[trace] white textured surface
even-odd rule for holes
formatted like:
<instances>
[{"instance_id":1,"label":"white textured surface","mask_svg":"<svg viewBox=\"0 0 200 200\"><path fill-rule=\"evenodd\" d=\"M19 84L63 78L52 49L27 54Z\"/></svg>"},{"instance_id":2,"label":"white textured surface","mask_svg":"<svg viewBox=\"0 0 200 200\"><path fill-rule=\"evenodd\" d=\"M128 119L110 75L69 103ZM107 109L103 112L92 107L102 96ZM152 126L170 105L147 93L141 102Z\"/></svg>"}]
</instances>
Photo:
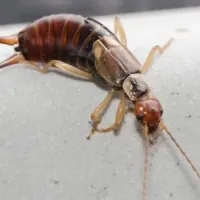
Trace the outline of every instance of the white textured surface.
<instances>
[{"instance_id":1,"label":"white textured surface","mask_svg":"<svg viewBox=\"0 0 200 200\"><path fill-rule=\"evenodd\" d=\"M135 127L135 119L131 114L127 115L118 137L111 134L94 136L90 142L85 139L90 130L89 117L94 108L100 103L107 93L92 83L75 79L55 73L41 74L29 67L20 65L14 66L0 70L0 199L7 200L15 199L22 200L49 200L53 199L66 200L125 200L141 199L142 185L144 152L141 137ZM184 148L200 170L200 137L199 132L200 110L200 9L191 10L158 12L120 16L127 34L128 46L143 63L151 47L156 44L163 44L170 36L175 36L176 40L163 56L158 56L148 73L147 78L154 92L161 101L164 108L164 120L175 137ZM188 165L169 139L165 134L151 149L151 162L148 195L148 200L165 200L169 199L200 200L200 190L199 181ZM113 122L118 100L114 100L104 119L103 124L108 125ZM5 26L0 28L0 35L5 35L16 32L25 25L15 25L13 26ZM12 54L12 48L1 45L0 52L0 59L3 60ZM110 28L113 29L113 16L98 18ZM180 33L174 32L178 28L187 28L190 32Z\"/></svg>"}]
</instances>

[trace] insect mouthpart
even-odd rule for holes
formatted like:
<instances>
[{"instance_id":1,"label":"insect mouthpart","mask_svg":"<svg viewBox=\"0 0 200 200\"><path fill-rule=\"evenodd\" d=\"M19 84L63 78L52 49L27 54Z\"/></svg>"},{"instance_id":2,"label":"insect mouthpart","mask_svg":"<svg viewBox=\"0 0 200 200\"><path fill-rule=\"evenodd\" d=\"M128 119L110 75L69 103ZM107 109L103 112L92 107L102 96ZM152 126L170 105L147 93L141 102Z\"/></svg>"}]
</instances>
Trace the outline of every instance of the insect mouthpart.
<instances>
[{"instance_id":1,"label":"insect mouthpart","mask_svg":"<svg viewBox=\"0 0 200 200\"><path fill-rule=\"evenodd\" d=\"M141 113L136 116L136 117L138 121L142 121L144 116L144 114L141 114Z\"/></svg>"}]
</instances>

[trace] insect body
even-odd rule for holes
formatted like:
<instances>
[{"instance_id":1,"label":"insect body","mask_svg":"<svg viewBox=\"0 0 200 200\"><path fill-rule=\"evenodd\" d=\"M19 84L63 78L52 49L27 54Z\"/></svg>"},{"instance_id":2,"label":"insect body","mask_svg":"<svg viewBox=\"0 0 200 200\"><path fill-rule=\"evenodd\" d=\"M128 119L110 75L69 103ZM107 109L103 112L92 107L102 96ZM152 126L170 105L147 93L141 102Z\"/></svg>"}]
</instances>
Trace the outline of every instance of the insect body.
<instances>
[{"instance_id":1,"label":"insect body","mask_svg":"<svg viewBox=\"0 0 200 200\"><path fill-rule=\"evenodd\" d=\"M14 49L20 54L15 54L12 58L13 62L22 62L22 59L24 59L30 63L34 64L38 63L47 63L53 60L61 61L91 74L95 77L99 77L94 64L93 43L97 40L105 36L110 36L117 40L114 34L105 27L100 23L91 18L84 17L77 15L61 14L44 17L27 26L24 30L13 36L9 37L1 38L1 42L5 43L16 44L17 42L18 46ZM5 63L1 65L3 67L9 63ZM47 68L43 69L44 72Z\"/></svg>"},{"instance_id":2,"label":"insect body","mask_svg":"<svg viewBox=\"0 0 200 200\"><path fill-rule=\"evenodd\" d=\"M109 131L118 128L121 123L125 113L125 100L127 98L136 104L135 109L136 118L146 124L149 130L156 130L158 126L162 112L162 108L158 100L154 99L149 100L149 89L141 73L146 70L151 61L156 50L163 51L167 48L171 41L166 44L164 48L157 46L153 48L147 59L147 61L143 67L133 54L126 48L126 38L121 24L118 18L115 19L115 32L120 31L121 41L113 33L101 23L91 18L78 15L66 14L58 14L41 18L30 24L18 33L18 34L6 37L1 37L0 42L11 45L18 44L15 48L16 53L8 59L0 64L0 68L13 64L20 63L27 63L35 67L41 72L46 72L50 66L58 67L71 72L74 74L83 76L98 82L109 85L112 88L105 102L93 112L91 116L94 122L94 127L96 131L101 131L97 129L101 113L109 103L115 91L122 91L122 96L120 105L117 114L116 123L111 127L103 131ZM40 65L44 67L41 69ZM138 104L138 99L140 103Z\"/></svg>"},{"instance_id":3,"label":"insect body","mask_svg":"<svg viewBox=\"0 0 200 200\"><path fill-rule=\"evenodd\" d=\"M128 100L134 104L134 113L137 119L141 124L143 129L143 133L146 139L148 148L148 140L153 141L159 127L166 130L169 135L199 177L200 175L188 157L176 141L163 123L161 119L163 111L161 104L158 99L152 96L150 89L143 75L147 70L156 52L163 53L171 43L172 38L162 47L157 45L153 47L148 55L143 66L129 50L128 51L126 36L119 19L115 17L115 33L113 33L101 23L91 18L69 14L58 14L44 17L30 24L17 34L5 37L0 37L0 43L12 45L16 44L15 50L15 54L0 64L0 68L19 63L27 63L34 67L42 73L47 72L49 67L57 67L76 75L81 76L99 83L108 85L111 88L106 97L98 107L92 112L91 117L94 123L91 132L87 138L89 139L96 132L109 132L119 128L126 113L126 102ZM107 128L99 128L98 126L101 120L101 114L107 108L117 90L121 93L121 99L116 113L115 122ZM119 33L120 39L117 38L117 33ZM146 166L148 161L146 156Z\"/></svg>"}]
</instances>

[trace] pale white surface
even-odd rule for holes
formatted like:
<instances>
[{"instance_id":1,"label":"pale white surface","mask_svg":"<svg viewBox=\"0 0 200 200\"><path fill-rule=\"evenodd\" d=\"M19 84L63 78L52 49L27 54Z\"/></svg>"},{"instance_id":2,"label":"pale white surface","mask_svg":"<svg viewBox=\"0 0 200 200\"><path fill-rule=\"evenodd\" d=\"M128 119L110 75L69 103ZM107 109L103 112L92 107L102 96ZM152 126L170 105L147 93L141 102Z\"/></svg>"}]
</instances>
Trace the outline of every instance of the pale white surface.
<instances>
[{"instance_id":1,"label":"pale white surface","mask_svg":"<svg viewBox=\"0 0 200 200\"><path fill-rule=\"evenodd\" d=\"M135 119L131 114L127 115L118 137L111 134L94 136L90 142L84 138L89 132L91 127L89 123L90 114L105 96L106 92L92 83L74 79L54 73L42 74L25 65L16 65L11 67L0 70L0 195L0 199L7 200L15 199L26 200L49 200L53 199L66 200L125 200L141 199L142 189L143 166L144 152L142 139L135 126ZM143 63L151 47L156 44L162 44L172 36L176 38L173 44L163 56L157 56L147 75L147 79L152 88L154 93L162 102L164 109L164 120L175 137L184 148L196 165L200 170L200 137L199 133L200 109L200 9L188 9L188 10L145 13L120 16L127 34L129 48L138 58ZM148 195L148 200L165 200L169 199L200 200L200 187L198 179L168 137L165 135L164 140L162 136L151 150L151 162ZM118 100L114 100L103 121L103 125L108 125L113 122ZM0 35L6 35L19 31L25 24L0 27ZM11 55L13 51L10 47L1 44L0 53L0 60L4 59ZM113 27L113 16L96 18L112 29ZM190 32L175 32L176 28L185 28Z\"/></svg>"}]
</instances>

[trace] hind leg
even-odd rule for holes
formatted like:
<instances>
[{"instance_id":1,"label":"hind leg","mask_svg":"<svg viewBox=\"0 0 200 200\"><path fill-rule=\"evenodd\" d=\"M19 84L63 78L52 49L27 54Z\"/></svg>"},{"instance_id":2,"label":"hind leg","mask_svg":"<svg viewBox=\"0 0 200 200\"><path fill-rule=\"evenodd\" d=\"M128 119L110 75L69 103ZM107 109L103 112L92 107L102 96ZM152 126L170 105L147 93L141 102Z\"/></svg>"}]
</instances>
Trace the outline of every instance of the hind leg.
<instances>
[{"instance_id":1,"label":"hind leg","mask_svg":"<svg viewBox=\"0 0 200 200\"><path fill-rule=\"evenodd\" d=\"M39 64L31 61L24 61L26 60L22 61L22 63L26 63L31 65L35 68L40 72L42 73L46 73L48 71L49 67L54 66L61 69L69 72L73 74L74 75L80 76L88 79L89 80L93 80L93 76L89 73L83 71L70 65L68 65L68 64L58 60L52 60L47 63L42 67L39 66Z\"/></svg>"},{"instance_id":2,"label":"hind leg","mask_svg":"<svg viewBox=\"0 0 200 200\"><path fill-rule=\"evenodd\" d=\"M41 69L39 64L35 62L27 60L26 61L21 53L16 53L12 55L12 56L5 60L0 63L0 68L2 68L10 65L22 63L27 64L29 64L35 68L40 72L43 73L47 72L49 67L54 66L56 67L72 73L72 74L86 78L89 80L93 80L93 76L91 74L81 70L68 64L58 60L52 60L47 63L46 63ZM0 37L0 43L3 43L4 40ZM15 41L10 40L10 43L12 43ZM9 41L7 41L6 43L7 45Z\"/></svg>"},{"instance_id":3,"label":"hind leg","mask_svg":"<svg viewBox=\"0 0 200 200\"><path fill-rule=\"evenodd\" d=\"M72 73L72 74L87 78L89 80L93 80L93 76L91 74L81 70L68 64L58 60L52 60L50 61L46 64L44 65L43 69L39 70L44 73L47 72L47 71L50 66L54 66L56 67Z\"/></svg>"},{"instance_id":4,"label":"hind leg","mask_svg":"<svg viewBox=\"0 0 200 200\"><path fill-rule=\"evenodd\" d=\"M119 18L117 17L115 17L114 27L114 31L117 36L117 34L118 32L120 37L120 41L126 48L127 44L127 41L125 32L121 22Z\"/></svg>"}]
</instances>

